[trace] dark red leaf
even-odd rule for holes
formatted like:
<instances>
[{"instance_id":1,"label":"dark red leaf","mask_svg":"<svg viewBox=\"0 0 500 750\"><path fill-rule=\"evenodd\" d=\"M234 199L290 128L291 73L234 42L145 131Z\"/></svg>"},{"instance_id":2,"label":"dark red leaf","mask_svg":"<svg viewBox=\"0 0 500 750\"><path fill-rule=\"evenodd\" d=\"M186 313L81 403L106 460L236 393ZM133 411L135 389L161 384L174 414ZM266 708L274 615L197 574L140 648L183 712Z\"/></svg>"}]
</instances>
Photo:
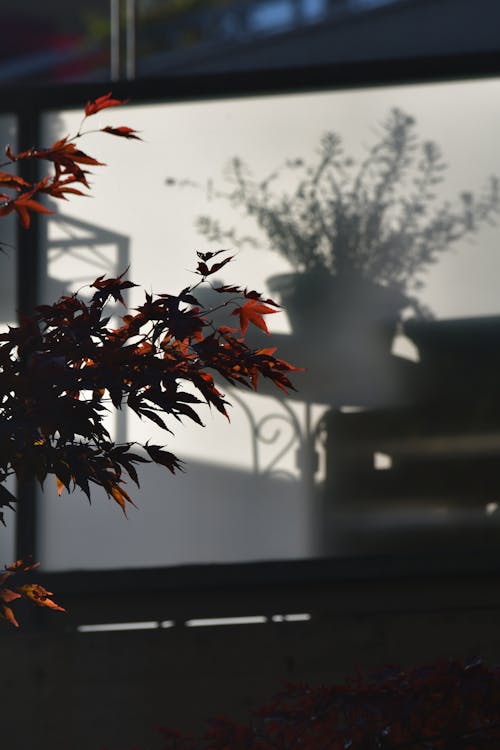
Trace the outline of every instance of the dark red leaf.
<instances>
[{"instance_id":1,"label":"dark red leaf","mask_svg":"<svg viewBox=\"0 0 500 750\"><path fill-rule=\"evenodd\" d=\"M92 101L88 101L85 107L85 116L88 117L108 107L120 106L126 104L129 100L120 100L112 97L112 93L110 92Z\"/></svg>"}]
</instances>

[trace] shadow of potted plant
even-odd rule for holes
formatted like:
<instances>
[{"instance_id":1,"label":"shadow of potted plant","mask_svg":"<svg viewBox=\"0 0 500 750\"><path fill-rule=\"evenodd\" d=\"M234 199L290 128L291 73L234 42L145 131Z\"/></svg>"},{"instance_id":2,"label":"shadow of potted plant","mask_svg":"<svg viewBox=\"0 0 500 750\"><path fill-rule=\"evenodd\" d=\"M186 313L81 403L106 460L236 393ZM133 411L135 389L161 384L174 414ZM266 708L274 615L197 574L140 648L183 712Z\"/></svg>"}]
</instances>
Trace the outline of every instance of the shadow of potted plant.
<instances>
[{"instance_id":1,"label":"shadow of potted plant","mask_svg":"<svg viewBox=\"0 0 500 750\"><path fill-rule=\"evenodd\" d=\"M498 179L492 176L480 194L461 192L453 204L437 200L436 188L442 181L446 167L438 144L418 138L415 118L394 107L383 122L364 159L359 162L346 155L341 137L335 131L324 134L314 157L309 161L294 157L263 178L256 179L241 158L232 158L226 169L224 190L210 185L211 197L229 202L232 207L253 219L268 248L284 257L293 271L268 278L268 286L285 308L301 350L311 341L311 351L321 342L321 358L327 357L330 370L335 373L339 401L369 405L369 390L379 402L398 400L391 349L404 310L411 310L414 316L429 316L415 295L422 285L422 274L461 239L474 236L485 223L490 222L499 209ZM255 237L239 238L234 228L225 228L213 216L200 216L196 221L197 228L209 242L260 245Z\"/></svg>"}]
</instances>

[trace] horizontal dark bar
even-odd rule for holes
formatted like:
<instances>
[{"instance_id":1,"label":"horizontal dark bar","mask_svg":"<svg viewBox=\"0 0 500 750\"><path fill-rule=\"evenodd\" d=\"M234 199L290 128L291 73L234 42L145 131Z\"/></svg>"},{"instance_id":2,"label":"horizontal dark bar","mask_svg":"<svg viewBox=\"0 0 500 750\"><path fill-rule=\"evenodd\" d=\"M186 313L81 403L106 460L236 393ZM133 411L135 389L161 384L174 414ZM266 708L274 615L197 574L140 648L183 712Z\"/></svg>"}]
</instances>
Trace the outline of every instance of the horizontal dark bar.
<instances>
[{"instance_id":1,"label":"horizontal dark bar","mask_svg":"<svg viewBox=\"0 0 500 750\"><path fill-rule=\"evenodd\" d=\"M131 99L136 103L181 101L183 100L258 95L356 87L391 85L485 77L500 75L500 51L406 59L393 59L328 65L227 73L165 76L130 81L77 83L35 86L19 84L1 87L0 112L15 112L28 101L41 110L78 106L90 98L94 98L112 89L114 96Z\"/></svg>"},{"instance_id":2,"label":"horizontal dark bar","mask_svg":"<svg viewBox=\"0 0 500 750\"><path fill-rule=\"evenodd\" d=\"M435 577L465 575L480 576L500 573L500 544L498 553L468 555L466 551L460 557L448 555L430 557L424 550L421 557L410 558L392 557L352 558L331 558L264 562L173 566L164 568L151 568L77 571L46 573L36 571L36 577L59 595L65 593L91 592L95 593L128 591L139 589L144 592L213 589L240 590L245 587L261 586L265 587L289 584L321 584L331 582L413 578L425 575Z\"/></svg>"}]
</instances>

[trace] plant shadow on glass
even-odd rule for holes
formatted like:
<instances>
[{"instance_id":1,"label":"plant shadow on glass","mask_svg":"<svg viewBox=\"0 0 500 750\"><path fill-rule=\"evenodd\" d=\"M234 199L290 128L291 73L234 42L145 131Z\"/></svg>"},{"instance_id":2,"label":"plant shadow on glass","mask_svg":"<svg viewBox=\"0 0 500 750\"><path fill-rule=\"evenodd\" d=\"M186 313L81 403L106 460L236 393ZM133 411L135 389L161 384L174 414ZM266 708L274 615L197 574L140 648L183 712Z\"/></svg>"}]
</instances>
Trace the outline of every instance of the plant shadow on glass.
<instances>
[{"instance_id":1,"label":"plant shadow on glass","mask_svg":"<svg viewBox=\"0 0 500 750\"><path fill-rule=\"evenodd\" d=\"M437 320L418 297L426 273L462 241L476 239L483 228L493 225L500 209L498 177L490 176L478 191L462 191L450 203L438 195L448 169L437 143L419 138L416 119L396 107L387 115L365 157L357 161L346 154L341 137L336 132L325 133L312 160L291 157L279 168L257 179L242 158L233 158L225 168L223 188L209 181L208 198L228 204L240 214L254 220L257 232L245 238L213 216L198 216L196 228L209 242L268 248L285 258L291 270L267 279L270 292L277 295L288 315L292 333L280 337L279 345L284 357L296 362L298 351L308 370L298 396L309 402L328 405L318 428L324 437L325 467L322 532L325 551L407 551L409 539L401 530L420 526L453 544L471 538L471 518L483 536L497 524L490 506L500 487L500 406L496 385L500 371L500 316ZM414 355L396 354L396 336L404 336ZM453 521L436 518L436 508L455 511ZM386 508L385 531L372 534ZM169 178L166 184L184 186L193 182Z\"/></svg>"}]
</instances>

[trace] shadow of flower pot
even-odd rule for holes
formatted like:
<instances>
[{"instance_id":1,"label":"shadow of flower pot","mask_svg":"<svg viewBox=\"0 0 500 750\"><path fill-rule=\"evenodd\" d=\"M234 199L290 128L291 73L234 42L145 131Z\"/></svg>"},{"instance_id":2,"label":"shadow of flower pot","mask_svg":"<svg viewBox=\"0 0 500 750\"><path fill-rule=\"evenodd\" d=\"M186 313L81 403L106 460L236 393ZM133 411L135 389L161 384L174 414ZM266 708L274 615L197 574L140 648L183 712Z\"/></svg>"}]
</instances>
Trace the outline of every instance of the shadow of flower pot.
<instances>
[{"instance_id":1,"label":"shadow of flower pot","mask_svg":"<svg viewBox=\"0 0 500 750\"><path fill-rule=\"evenodd\" d=\"M289 348L293 361L306 367L307 371L300 384L305 383L308 394L315 393L315 399L335 406L352 405L369 407L405 403L408 398L413 363L392 355L391 350L403 309L410 307L410 301L397 289L381 285L355 274L336 277L322 271L282 274L270 277L267 281L271 294L276 296L288 315L292 331L293 348Z\"/></svg>"}]
</instances>

